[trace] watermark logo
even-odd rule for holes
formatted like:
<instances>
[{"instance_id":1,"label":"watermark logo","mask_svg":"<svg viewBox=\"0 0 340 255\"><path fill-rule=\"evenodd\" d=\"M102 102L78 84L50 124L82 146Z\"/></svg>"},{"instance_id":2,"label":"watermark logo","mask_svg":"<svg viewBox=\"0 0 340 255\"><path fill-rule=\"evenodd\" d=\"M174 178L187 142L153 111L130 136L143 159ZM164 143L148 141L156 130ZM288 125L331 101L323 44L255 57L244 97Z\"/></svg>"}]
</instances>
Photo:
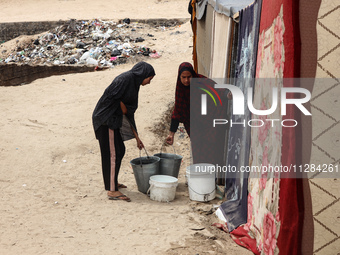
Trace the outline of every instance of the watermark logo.
<instances>
[{"instance_id":1,"label":"watermark logo","mask_svg":"<svg viewBox=\"0 0 340 255\"><path fill-rule=\"evenodd\" d=\"M214 96L213 95L210 91L201 87L199 87L197 88L207 93L201 95L201 115L207 115L207 95L208 94L213 100L216 107L217 107L217 103ZM218 100L221 106L223 106L222 101L217 91L211 86L207 84L204 85L211 90L214 93Z\"/></svg>"},{"instance_id":2,"label":"watermark logo","mask_svg":"<svg viewBox=\"0 0 340 255\"><path fill-rule=\"evenodd\" d=\"M308 102L311 98L311 94L308 90L303 88L289 87L282 87L281 90L281 115L286 115L286 110L287 104L292 104L299 108L304 115L312 115L302 104ZM244 99L245 101L244 95L240 88L239 88L234 85L224 84L216 84L214 88L222 88L229 89L233 96L233 115L244 115L244 104L245 106ZM272 92L272 105L270 109L264 110L258 110L254 108L252 94L253 96L253 88L249 87L248 90L248 95L247 102L248 108L250 112L256 115L269 115L275 112L277 108L278 102L278 89L273 87ZM287 93L298 93L306 95L304 98L296 98L292 99L287 97Z\"/></svg>"},{"instance_id":3,"label":"watermark logo","mask_svg":"<svg viewBox=\"0 0 340 255\"><path fill-rule=\"evenodd\" d=\"M249 112L254 115L261 116L269 116L275 112L279 105L281 110L280 115L285 116L287 113L287 105L293 105L305 115L310 116L311 114L303 104L311 100L311 95L310 91L304 88L292 87L284 87L280 88L280 94L277 87L271 88L270 95L271 106L266 109L257 109L254 107L253 96L253 88L251 87L247 88L247 96L245 96L242 90L237 86L229 84L215 84L214 87L206 85L209 89L198 87L201 90L205 92L205 94L200 94L201 98L201 116L209 114L208 113L207 93L212 99L216 107L218 106L217 100L215 98L216 96L222 107L222 101L219 95L215 89L224 89L229 90L232 95L232 115L245 116L242 121L237 122L232 118L229 120L222 118L225 116L219 116L213 115L213 127L230 123L231 126L236 125L240 125L254 127L260 127L264 126L266 121L270 123L273 128L275 122L279 121L283 127L294 127L298 125L297 119L285 119L281 120L277 119L250 119L245 115L249 116ZM248 114L245 113L245 107L248 107ZM293 94L295 98L291 98Z\"/></svg>"}]
</instances>

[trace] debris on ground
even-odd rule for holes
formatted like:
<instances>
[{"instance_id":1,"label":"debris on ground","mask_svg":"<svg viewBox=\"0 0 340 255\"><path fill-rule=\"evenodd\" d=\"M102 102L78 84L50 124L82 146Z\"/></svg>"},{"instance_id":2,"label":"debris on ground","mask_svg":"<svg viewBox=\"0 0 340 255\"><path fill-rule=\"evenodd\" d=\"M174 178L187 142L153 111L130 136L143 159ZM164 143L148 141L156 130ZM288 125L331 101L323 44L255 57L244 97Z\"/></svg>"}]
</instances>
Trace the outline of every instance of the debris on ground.
<instances>
[{"instance_id":1,"label":"debris on ground","mask_svg":"<svg viewBox=\"0 0 340 255\"><path fill-rule=\"evenodd\" d=\"M146 24L135 22L133 23L127 18L122 21L117 22L111 21L105 21L97 19L85 21L85 20L80 21L72 19L62 25L42 34L37 38L31 40L25 44L19 44L17 39L17 46L10 52L2 51L2 60L0 57L0 64L8 63L29 64L35 65L39 64L68 65L89 65L111 67L118 64L126 63L129 58L138 56L145 57L157 58L161 56L155 49L151 49L141 44L147 37L154 37L148 32L144 32L145 29L153 27ZM156 29L164 30L163 26Z\"/></svg>"}]
</instances>

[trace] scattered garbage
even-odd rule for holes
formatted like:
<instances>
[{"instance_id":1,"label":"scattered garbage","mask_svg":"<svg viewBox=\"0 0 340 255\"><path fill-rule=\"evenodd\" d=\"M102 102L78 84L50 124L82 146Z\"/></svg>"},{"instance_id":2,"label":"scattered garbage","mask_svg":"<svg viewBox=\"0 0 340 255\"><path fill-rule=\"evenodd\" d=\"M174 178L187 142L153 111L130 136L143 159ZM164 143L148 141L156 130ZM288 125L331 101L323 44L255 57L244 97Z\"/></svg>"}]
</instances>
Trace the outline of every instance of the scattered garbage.
<instances>
[{"instance_id":1,"label":"scattered garbage","mask_svg":"<svg viewBox=\"0 0 340 255\"><path fill-rule=\"evenodd\" d=\"M185 31L178 31L170 33L170 35L176 35L185 33Z\"/></svg>"},{"instance_id":2,"label":"scattered garbage","mask_svg":"<svg viewBox=\"0 0 340 255\"><path fill-rule=\"evenodd\" d=\"M4 59L0 59L0 62L9 63L32 64L75 65L79 64L84 65L104 66L109 67L126 62L128 58L137 56L138 55L148 57L157 58L161 55L155 50L139 44L134 44L145 41L142 34L138 33L138 29L147 27L145 24L136 23L131 23L130 19L126 18L118 23L111 21L104 21L97 19L86 21L84 20L80 21L72 19L66 23L51 30L24 45L18 44ZM144 37L154 37L149 32ZM163 26L158 28L164 30Z\"/></svg>"},{"instance_id":3,"label":"scattered garbage","mask_svg":"<svg viewBox=\"0 0 340 255\"><path fill-rule=\"evenodd\" d=\"M123 21L124 23L129 24L130 24L130 19L129 18L125 18Z\"/></svg>"},{"instance_id":4,"label":"scattered garbage","mask_svg":"<svg viewBox=\"0 0 340 255\"><path fill-rule=\"evenodd\" d=\"M184 138L185 136L185 128L183 126L179 126L181 127L178 127L179 132L180 130L179 138Z\"/></svg>"},{"instance_id":5,"label":"scattered garbage","mask_svg":"<svg viewBox=\"0 0 340 255\"><path fill-rule=\"evenodd\" d=\"M140 37L139 37L135 39L135 42L142 42L146 39L144 39Z\"/></svg>"},{"instance_id":6,"label":"scattered garbage","mask_svg":"<svg viewBox=\"0 0 340 255\"><path fill-rule=\"evenodd\" d=\"M160 56L156 51L155 53L151 53L149 56L152 58L159 58Z\"/></svg>"}]
</instances>

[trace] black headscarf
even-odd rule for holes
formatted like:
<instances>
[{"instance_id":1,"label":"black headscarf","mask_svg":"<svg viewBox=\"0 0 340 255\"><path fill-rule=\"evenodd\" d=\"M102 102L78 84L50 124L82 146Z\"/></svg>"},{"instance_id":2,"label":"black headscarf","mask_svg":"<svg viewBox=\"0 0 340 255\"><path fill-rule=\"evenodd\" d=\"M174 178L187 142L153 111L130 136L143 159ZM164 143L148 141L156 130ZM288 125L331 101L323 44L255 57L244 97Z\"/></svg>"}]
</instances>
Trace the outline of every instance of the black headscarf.
<instances>
[{"instance_id":1,"label":"black headscarf","mask_svg":"<svg viewBox=\"0 0 340 255\"><path fill-rule=\"evenodd\" d=\"M127 108L127 112L126 116L131 125L136 129L134 118L134 114L138 106L138 95L140 86L144 79L155 75L154 68L149 64L145 62L138 62L131 70L118 75L106 89L95 107L92 117L93 125L95 133L101 125L107 125L111 129L117 129L122 127L123 115L119 102L123 102Z\"/></svg>"},{"instance_id":2,"label":"black headscarf","mask_svg":"<svg viewBox=\"0 0 340 255\"><path fill-rule=\"evenodd\" d=\"M192 78L206 78L205 76L198 74L194 71L193 67L190 63L186 62L184 62L179 66L176 86L175 99L175 107L172 114L172 119L176 119L180 122L188 124L188 128L190 125L190 86L186 86L182 84L180 76L184 71L188 71L192 74Z\"/></svg>"}]
</instances>

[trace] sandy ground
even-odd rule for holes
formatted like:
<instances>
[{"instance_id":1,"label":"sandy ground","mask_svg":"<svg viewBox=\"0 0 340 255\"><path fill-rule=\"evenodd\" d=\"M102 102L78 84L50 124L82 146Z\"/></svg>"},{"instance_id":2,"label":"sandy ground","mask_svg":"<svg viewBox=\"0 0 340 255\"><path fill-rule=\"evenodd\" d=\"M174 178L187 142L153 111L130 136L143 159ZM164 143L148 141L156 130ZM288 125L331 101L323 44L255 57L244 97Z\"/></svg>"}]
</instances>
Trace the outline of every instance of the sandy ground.
<instances>
[{"instance_id":1,"label":"sandy ground","mask_svg":"<svg viewBox=\"0 0 340 255\"><path fill-rule=\"evenodd\" d=\"M210 212L214 205L220 204L221 200L216 199L206 204L190 201L185 181L185 168L189 163L189 140L187 136L181 138L177 133L174 148L183 158L175 200L169 203L162 203L150 200L145 194L139 193L129 161L140 156L134 140L125 143L127 151L121 167L120 181L129 187L122 191L132 199L131 203L108 200L103 185L101 170L99 147L92 128L91 115L97 101L115 76L131 68L133 62L104 71L56 76L37 80L28 85L13 87L0 87L1 110L0 115L0 187L2 191L0 213L0 254L250 254L248 251L236 245L227 234L209 225L218 219ZM187 0L155 1L142 0L112 1L66 0L62 1L15 0L11 1L0 1L0 22L43 20L108 18L188 18ZM184 61L191 61L192 46L191 28L189 22L172 30L160 31L153 31L157 40L145 41L163 55L160 59L146 59L156 69L156 75L151 84L141 88L139 106L136 115L136 121L140 136L150 154L159 153L162 140L152 129L165 121L161 118L174 100L175 84L179 64Z\"/></svg>"},{"instance_id":2,"label":"sandy ground","mask_svg":"<svg viewBox=\"0 0 340 255\"><path fill-rule=\"evenodd\" d=\"M108 19L119 19L128 18L132 19L161 18L184 18L188 17L188 0L126 0L122 1L116 0L102 0L98 1L90 0L0 0L0 22L34 21L57 20L66 20L71 18L80 19L91 19L95 18Z\"/></svg>"}]
</instances>

